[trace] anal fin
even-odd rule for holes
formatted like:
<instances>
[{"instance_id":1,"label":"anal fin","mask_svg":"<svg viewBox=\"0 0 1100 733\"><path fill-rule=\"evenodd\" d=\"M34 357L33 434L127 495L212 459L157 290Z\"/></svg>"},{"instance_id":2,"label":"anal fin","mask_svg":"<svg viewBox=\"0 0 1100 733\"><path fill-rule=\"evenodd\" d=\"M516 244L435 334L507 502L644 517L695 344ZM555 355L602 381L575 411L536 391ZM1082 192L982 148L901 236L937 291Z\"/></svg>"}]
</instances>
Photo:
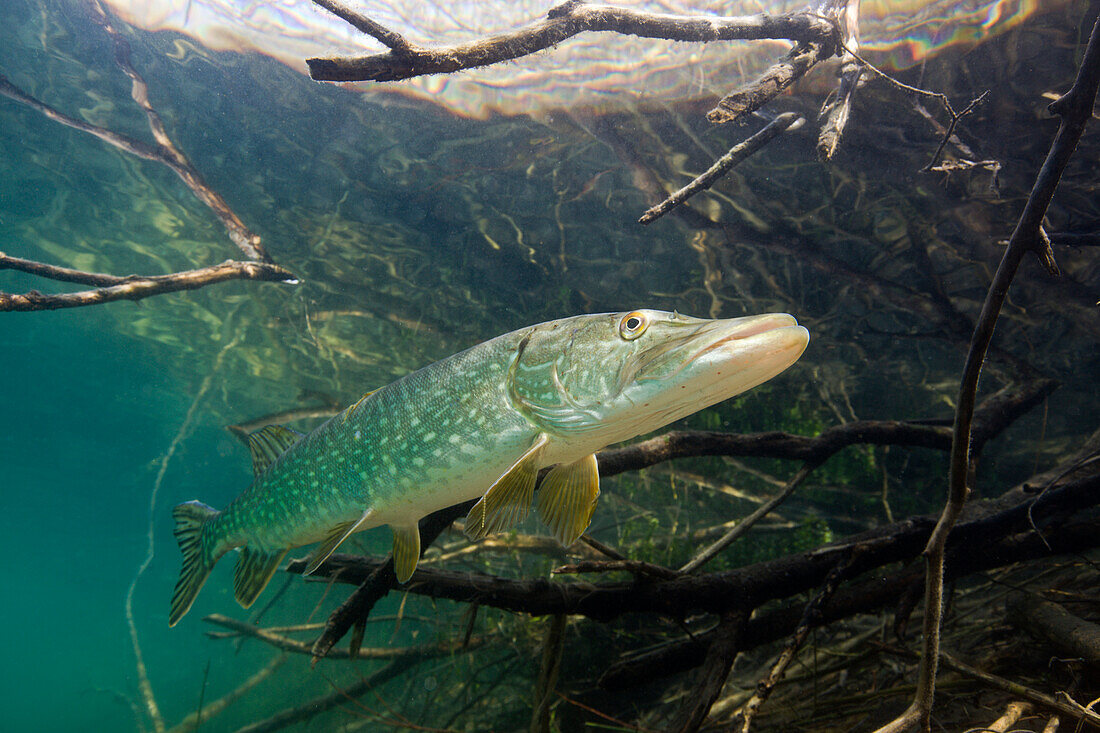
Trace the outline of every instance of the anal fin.
<instances>
[{"instance_id":1,"label":"anal fin","mask_svg":"<svg viewBox=\"0 0 1100 733\"><path fill-rule=\"evenodd\" d=\"M393 532L393 548L392 553L395 572L398 582L405 583L412 575L418 563L420 554L420 537L418 525L414 524L402 527L390 525Z\"/></svg>"},{"instance_id":2,"label":"anal fin","mask_svg":"<svg viewBox=\"0 0 1100 733\"><path fill-rule=\"evenodd\" d=\"M577 540L590 523L600 491L598 468L595 455L591 454L573 463L557 465L547 473L539 489L536 505L539 516L550 529L561 544L567 547Z\"/></svg>"},{"instance_id":3,"label":"anal fin","mask_svg":"<svg viewBox=\"0 0 1100 733\"><path fill-rule=\"evenodd\" d=\"M465 533L471 539L478 539L511 528L525 518L529 510L539 469L539 457L548 440L546 434L540 434L533 444L488 490L469 512L465 526Z\"/></svg>"},{"instance_id":4,"label":"anal fin","mask_svg":"<svg viewBox=\"0 0 1100 733\"><path fill-rule=\"evenodd\" d=\"M369 518L374 510L366 510L358 520L339 524L334 527L312 554L303 575L307 576L315 572L318 568L348 537L359 529Z\"/></svg>"},{"instance_id":5,"label":"anal fin","mask_svg":"<svg viewBox=\"0 0 1100 733\"><path fill-rule=\"evenodd\" d=\"M242 607L249 608L264 589L277 569L280 562L287 552L289 548L268 552L252 549L246 547L241 549L235 569L234 584L235 597Z\"/></svg>"}]
</instances>

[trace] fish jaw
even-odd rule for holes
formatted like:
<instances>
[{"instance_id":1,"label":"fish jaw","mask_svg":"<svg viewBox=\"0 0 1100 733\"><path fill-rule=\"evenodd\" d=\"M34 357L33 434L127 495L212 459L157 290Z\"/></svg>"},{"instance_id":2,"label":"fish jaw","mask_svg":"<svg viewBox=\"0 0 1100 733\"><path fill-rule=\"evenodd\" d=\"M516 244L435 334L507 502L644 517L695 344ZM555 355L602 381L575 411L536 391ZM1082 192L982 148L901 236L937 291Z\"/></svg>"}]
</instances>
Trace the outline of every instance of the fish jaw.
<instances>
[{"instance_id":1,"label":"fish jaw","mask_svg":"<svg viewBox=\"0 0 1100 733\"><path fill-rule=\"evenodd\" d=\"M622 323L635 314L648 320L648 330L630 344L616 343L618 325L601 340L590 334L572 341L573 350L584 348L587 354L569 354L569 369L551 370L561 398L551 402L553 409L531 410L551 432L583 449L595 450L653 430L741 393L772 378L796 362L808 345L809 333L793 316L781 313L716 320L699 319L657 311L635 311L628 314L606 314L612 324Z\"/></svg>"},{"instance_id":2,"label":"fish jaw","mask_svg":"<svg viewBox=\"0 0 1100 733\"><path fill-rule=\"evenodd\" d=\"M683 348L693 348L693 352L683 363L670 370L642 371L632 384L625 387L618 402L622 405L618 419L623 429L609 442L617 442L658 428L742 393L771 379L796 362L808 346L809 332L788 314L766 314L759 316L716 321Z\"/></svg>"}]
</instances>

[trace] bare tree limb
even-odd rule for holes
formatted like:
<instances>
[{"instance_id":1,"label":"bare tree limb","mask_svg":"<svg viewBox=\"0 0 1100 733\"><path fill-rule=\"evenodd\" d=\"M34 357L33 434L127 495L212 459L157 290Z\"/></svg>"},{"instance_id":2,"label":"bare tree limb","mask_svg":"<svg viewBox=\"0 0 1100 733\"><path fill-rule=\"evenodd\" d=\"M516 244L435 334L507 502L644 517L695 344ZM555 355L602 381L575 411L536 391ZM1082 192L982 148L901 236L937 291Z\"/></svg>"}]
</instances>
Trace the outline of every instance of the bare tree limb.
<instances>
[{"instance_id":1,"label":"bare tree limb","mask_svg":"<svg viewBox=\"0 0 1100 733\"><path fill-rule=\"evenodd\" d=\"M697 612L722 613L735 608L753 608L767 601L786 597L818 587L840 560L859 547L851 572L853 576L871 569L918 557L934 526L933 517L915 517L848 538L842 542L805 553L715 573L682 576L667 580L652 578L645 582L563 583L541 578L514 580L490 575L418 568L412 579L403 587L407 593L538 615L561 613L584 615L599 621L607 621L627 613L659 613L674 618ZM1012 491L1005 500L992 500L976 506L951 545L961 547L969 540L987 544L1030 530L1026 511L1033 499ZM1100 504L1100 469L1089 465L1087 474L1049 491L1036 513L1039 522L1059 511L1075 510ZM336 553L314 573L343 583L360 584L386 562L366 557ZM299 573L307 566L305 560L291 560L286 571Z\"/></svg>"},{"instance_id":2,"label":"bare tree limb","mask_svg":"<svg viewBox=\"0 0 1100 733\"><path fill-rule=\"evenodd\" d=\"M592 5L574 1L561 4L550 10L546 17L516 31L453 46L430 48L408 46L398 49L392 45L389 53L353 58L312 58L306 60L312 78L321 81L395 81L424 75L455 72L516 59L551 47L577 34L588 31L604 31L636 36L688 42L705 42L739 40L786 39L830 45L834 35L834 26L820 17L807 13L734 17L695 17L644 12L607 5ZM393 33L370 21L374 27ZM378 38L378 32L365 31Z\"/></svg>"},{"instance_id":3,"label":"bare tree limb","mask_svg":"<svg viewBox=\"0 0 1100 733\"><path fill-rule=\"evenodd\" d=\"M85 306L121 300L138 300L165 293L196 289L231 280L253 280L288 283L298 283L293 273L275 264L264 262L247 262L228 260L218 265L165 275L143 276L133 275L124 277L95 273L88 273L8 256L0 251L0 269L13 269L64 281L98 285L97 289L61 294L44 294L34 290L19 294L0 292L0 311L36 311Z\"/></svg>"},{"instance_id":4,"label":"bare tree limb","mask_svg":"<svg viewBox=\"0 0 1100 733\"><path fill-rule=\"evenodd\" d=\"M1049 550L1032 531L1015 534L996 540L977 530L969 537L963 537L950 554L946 572L947 580L959 579L974 573L1029 560L1048 559L1053 555L1082 552L1100 546L1100 520L1091 520L1063 526ZM681 673L700 665L713 638L713 632L705 632L690 639L671 642L652 651L633 656L611 665L601 676L598 683L601 688L611 690L629 689L657 678ZM904 569L887 575L869 574L868 578L839 589L812 620L812 627L817 628L859 614L872 613L881 608L895 605L905 589L922 580L923 572L917 569ZM795 632L806 614L803 602L795 602L784 606L755 614L750 621L746 636L746 649L778 641Z\"/></svg>"}]
</instances>

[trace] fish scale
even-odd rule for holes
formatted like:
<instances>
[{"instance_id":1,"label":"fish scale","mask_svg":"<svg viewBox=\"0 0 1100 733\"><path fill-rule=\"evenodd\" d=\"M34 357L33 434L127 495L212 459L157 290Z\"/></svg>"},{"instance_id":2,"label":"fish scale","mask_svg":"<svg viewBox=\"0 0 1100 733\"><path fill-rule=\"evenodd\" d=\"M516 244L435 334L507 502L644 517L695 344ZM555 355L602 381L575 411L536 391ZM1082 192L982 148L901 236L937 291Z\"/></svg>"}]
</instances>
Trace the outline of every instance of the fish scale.
<instances>
[{"instance_id":1,"label":"fish scale","mask_svg":"<svg viewBox=\"0 0 1100 733\"><path fill-rule=\"evenodd\" d=\"M786 313L711 321L648 309L624 313L587 315L547 322L508 333L414 372L366 396L305 436L280 426L267 426L249 437L256 475L253 483L221 512L196 501L179 504L173 512L184 564L172 601L171 626L186 613L216 561L230 550L240 548L234 583L237 600L247 608L261 593L288 549L320 541L306 568L310 573L352 533L386 524L394 531L394 570L402 583L413 574L420 552L417 520L437 510L479 497L466 522L466 533L476 539L512 526L534 506L562 544L572 544L589 524L600 491L595 452L607 445L655 429L765 381L795 362L807 345L808 333ZM540 469L552 467L541 482L537 503L532 499Z\"/></svg>"}]
</instances>

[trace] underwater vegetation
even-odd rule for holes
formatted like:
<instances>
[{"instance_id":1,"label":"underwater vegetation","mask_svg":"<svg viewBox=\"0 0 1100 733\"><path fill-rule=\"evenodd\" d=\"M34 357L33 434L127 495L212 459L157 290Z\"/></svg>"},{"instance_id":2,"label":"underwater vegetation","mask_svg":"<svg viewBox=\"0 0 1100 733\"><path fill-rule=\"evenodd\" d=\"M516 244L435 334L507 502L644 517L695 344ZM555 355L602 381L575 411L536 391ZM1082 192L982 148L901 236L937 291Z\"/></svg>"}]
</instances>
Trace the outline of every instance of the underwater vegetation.
<instances>
[{"instance_id":1,"label":"underwater vegetation","mask_svg":"<svg viewBox=\"0 0 1100 733\"><path fill-rule=\"evenodd\" d=\"M0 442L9 507L5 550L18 560L4 619L13 630L11 725L18 730L662 730L1049 730L1100 727L1096 604L1100 426L1095 99L1100 73L1096 4L823 2L811 9L672 8L660 3L559 3L505 23L453 6L438 38L386 4L318 2L308 8L354 41L289 63L230 51L259 42L144 29L125 4L61 0L0 6L0 300L10 429ZM631 369L600 353L546 376L523 327L591 313L617 312L608 342L623 348L658 310L716 319L789 311L814 335L799 363L734 400L677 403L675 425L642 421L566 452L551 414L594 415L606 399L577 400L583 388L621 389ZM311 485L333 454L294 446L367 432L371 447L398 437L429 449L439 430L411 428L402 408L432 392L441 410L462 402L470 365L443 379L438 360L508 342L491 373L530 369L560 400L548 406L533 383L477 401L519 405L547 422L538 434L471 425L453 434L493 448L464 463L476 480L461 486L447 470L378 489L405 511L325 504ZM285 469L294 501L259 506L260 519L286 509L279 523L250 528L235 589L230 563L198 562L204 501L225 508L246 485L276 484ZM589 55L622 36L637 48L674 41L676 53L635 55L653 89ZM526 70L549 64L583 92L571 101L534 105ZM186 558L181 600L168 607L181 559L172 536L174 505ZM688 54L686 48L753 47L753 60ZM484 99L446 86L488 68ZM289 23L302 8L288 2L270 16ZM899 70L899 48L922 62Z\"/></svg>"}]
</instances>

